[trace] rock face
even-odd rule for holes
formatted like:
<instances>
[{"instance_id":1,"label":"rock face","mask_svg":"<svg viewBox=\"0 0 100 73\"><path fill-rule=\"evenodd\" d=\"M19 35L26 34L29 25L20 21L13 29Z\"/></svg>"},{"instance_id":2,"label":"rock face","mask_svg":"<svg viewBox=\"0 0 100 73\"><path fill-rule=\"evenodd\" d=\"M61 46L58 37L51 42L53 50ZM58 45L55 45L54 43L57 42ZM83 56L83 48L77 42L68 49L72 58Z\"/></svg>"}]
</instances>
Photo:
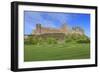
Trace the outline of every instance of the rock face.
<instances>
[{"instance_id":1,"label":"rock face","mask_svg":"<svg viewBox=\"0 0 100 73\"><path fill-rule=\"evenodd\" d=\"M37 29L33 30L32 35L37 35L46 34L50 34L48 33L52 34L56 33L54 34L61 33L62 33L66 35L69 34L76 34L83 35L84 33L83 29L79 28L81 27L76 27L70 28L67 26L65 25L67 24L63 24L61 27L61 28L58 29L56 28L44 27L40 25L42 24L36 24L36 28Z\"/></svg>"}]
</instances>

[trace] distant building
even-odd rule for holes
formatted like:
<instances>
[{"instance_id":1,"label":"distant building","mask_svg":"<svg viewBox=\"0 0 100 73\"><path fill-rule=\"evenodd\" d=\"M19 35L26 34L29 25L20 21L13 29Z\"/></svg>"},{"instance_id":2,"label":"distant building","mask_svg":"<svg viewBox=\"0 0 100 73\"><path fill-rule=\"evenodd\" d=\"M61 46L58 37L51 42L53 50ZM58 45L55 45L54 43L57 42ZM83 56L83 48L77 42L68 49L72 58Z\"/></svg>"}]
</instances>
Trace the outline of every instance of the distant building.
<instances>
[{"instance_id":1,"label":"distant building","mask_svg":"<svg viewBox=\"0 0 100 73\"><path fill-rule=\"evenodd\" d=\"M40 24L36 24L36 28L37 29L33 30L32 35L36 34L35 35L47 34L51 33L50 34L54 33L52 34L57 33L55 34L60 33L62 33L66 35L69 34L74 34L75 33L76 34L83 35L84 33L83 29L79 27L73 27L72 29L70 28L65 24L63 24L58 30L58 28L44 27Z\"/></svg>"},{"instance_id":2,"label":"distant building","mask_svg":"<svg viewBox=\"0 0 100 73\"><path fill-rule=\"evenodd\" d=\"M40 34L53 33L64 33L68 32L68 29L66 25L64 25L59 29L54 28L46 27L41 26L41 24L36 24L36 28L37 29L33 30L32 34Z\"/></svg>"},{"instance_id":3,"label":"distant building","mask_svg":"<svg viewBox=\"0 0 100 73\"><path fill-rule=\"evenodd\" d=\"M73 27L71 32L72 34L76 34L83 35L84 34L84 30L82 28L78 27Z\"/></svg>"}]
</instances>

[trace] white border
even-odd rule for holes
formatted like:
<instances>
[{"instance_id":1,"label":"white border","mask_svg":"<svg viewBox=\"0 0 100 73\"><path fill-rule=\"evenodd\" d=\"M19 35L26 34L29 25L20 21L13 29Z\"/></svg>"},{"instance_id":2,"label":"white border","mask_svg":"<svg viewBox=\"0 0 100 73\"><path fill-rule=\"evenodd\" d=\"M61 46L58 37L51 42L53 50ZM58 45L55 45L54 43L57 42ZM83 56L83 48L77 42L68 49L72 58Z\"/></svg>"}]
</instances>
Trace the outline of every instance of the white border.
<instances>
[{"instance_id":1,"label":"white border","mask_svg":"<svg viewBox=\"0 0 100 73\"><path fill-rule=\"evenodd\" d=\"M19 13L18 18L18 22L19 20L18 25L18 32L19 32L18 36L19 34L18 39L18 46L19 44L18 49L18 68L30 68L43 67L58 66L63 66L67 65L65 66L78 65L95 64L95 10L91 9L86 9L70 8L66 8L54 7L38 6L31 6L19 5L18 10L18 15ZM24 17L23 19L24 15L24 10L35 11L41 11L56 12L66 12L73 13L71 12L76 13L89 13L91 15L90 24L91 22L91 26L90 33L91 31L90 35L91 34L90 38L91 36L91 45L90 43L91 52L90 54L91 58L89 59L73 60L67 60L51 61L45 61L29 62L24 62L24 41L23 43L24 39Z\"/></svg>"}]
</instances>

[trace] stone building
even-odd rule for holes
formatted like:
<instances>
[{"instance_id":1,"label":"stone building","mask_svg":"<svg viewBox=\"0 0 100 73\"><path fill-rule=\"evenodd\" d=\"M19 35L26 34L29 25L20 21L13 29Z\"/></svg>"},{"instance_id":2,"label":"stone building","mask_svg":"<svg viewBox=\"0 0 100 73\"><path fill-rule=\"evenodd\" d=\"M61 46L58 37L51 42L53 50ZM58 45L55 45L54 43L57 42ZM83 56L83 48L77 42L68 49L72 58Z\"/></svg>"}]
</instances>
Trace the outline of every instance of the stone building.
<instances>
[{"instance_id":1,"label":"stone building","mask_svg":"<svg viewBox=\"0 0 100 73\"><path fill-rule=\"evenodd\" d=\"M52 37L58 40L63 41L66 36L72 34L74 34L83 35L84 33L83 29L79 28L81 27L74 27L70 28L65 24L64 24L59 28L43 27L41 24L36 24L36 30L35 28L32 32L32 34L28 35L24 35L24 39L26 39L30 36L36 37L40 38L40 37L45 39L49 37L51 37L52 39Z\"/></svg>"},{"instance_id":2,"label":"stone building","mask_svg":"<svg viewBox=\"0 0 100 73\"><path fill-rule=\"evenodd\" d=\"M70 31L69 30L66 25L67 24L63 24L61 28L57 29L59 28L55 28L45 27L41 26L41 24L36 24L36 28L37 29L33 30L32 34L40 35L41 34L45 34L54 33L52 34L57 33L62 33L66 34Z\"/></svg>"},{"instance_id":3,"label":"stone building","mask_svg":"<svg viewBox=\"0 0 100 73\"><path fill-rule=\"evenodd\" d=\"M32 35L36 34L35 35L47 34L51 33L50 34L54 33L52 34L57 33L55 34L60 33L62 33L66 35L69 34L76 34L83 35L84 33L83 29L79 27L74 27L70 28L65 24L64 24L59 28L54 28L48 27L44 27L40 24L36 24L36 29L32 31Z\"/></svg>"},{"instance_id":4,"label":"stone building","mask_svg":"<svg viewBox=\"0 0 100 73\"><path fill-rule=\"evenodd\" d=\"M71 31L71 34L76 34L83 35L84 34L84 30L82 28L78 27L73 27Z\"/></svg>"}]
</instances>

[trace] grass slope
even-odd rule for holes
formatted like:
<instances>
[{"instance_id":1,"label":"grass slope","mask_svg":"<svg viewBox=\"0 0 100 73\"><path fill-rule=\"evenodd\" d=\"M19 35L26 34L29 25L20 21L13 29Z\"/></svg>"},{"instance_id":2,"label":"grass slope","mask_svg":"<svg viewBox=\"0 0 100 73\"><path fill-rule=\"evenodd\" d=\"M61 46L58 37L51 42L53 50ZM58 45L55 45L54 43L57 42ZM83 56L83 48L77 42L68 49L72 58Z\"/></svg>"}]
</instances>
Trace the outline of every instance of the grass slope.
<instances>
[{"instance_id":1,"label":"grass slope","mask_svg":"<svg viewBox=\"0 0 100 73\"><path fill-rule=\"evenodd\" d=\"M65 43L63 44L58 44L44 45L26 45L25 43L24 54L24 61L28 61L26 62L31 61L44 61L47 60L45 61L50 60L64 60L79 59L85 59L90 58L90 47L89 43L85 43L87 44L83 43L79 44L80 43Z\"/></svg>"}]
</instances>

